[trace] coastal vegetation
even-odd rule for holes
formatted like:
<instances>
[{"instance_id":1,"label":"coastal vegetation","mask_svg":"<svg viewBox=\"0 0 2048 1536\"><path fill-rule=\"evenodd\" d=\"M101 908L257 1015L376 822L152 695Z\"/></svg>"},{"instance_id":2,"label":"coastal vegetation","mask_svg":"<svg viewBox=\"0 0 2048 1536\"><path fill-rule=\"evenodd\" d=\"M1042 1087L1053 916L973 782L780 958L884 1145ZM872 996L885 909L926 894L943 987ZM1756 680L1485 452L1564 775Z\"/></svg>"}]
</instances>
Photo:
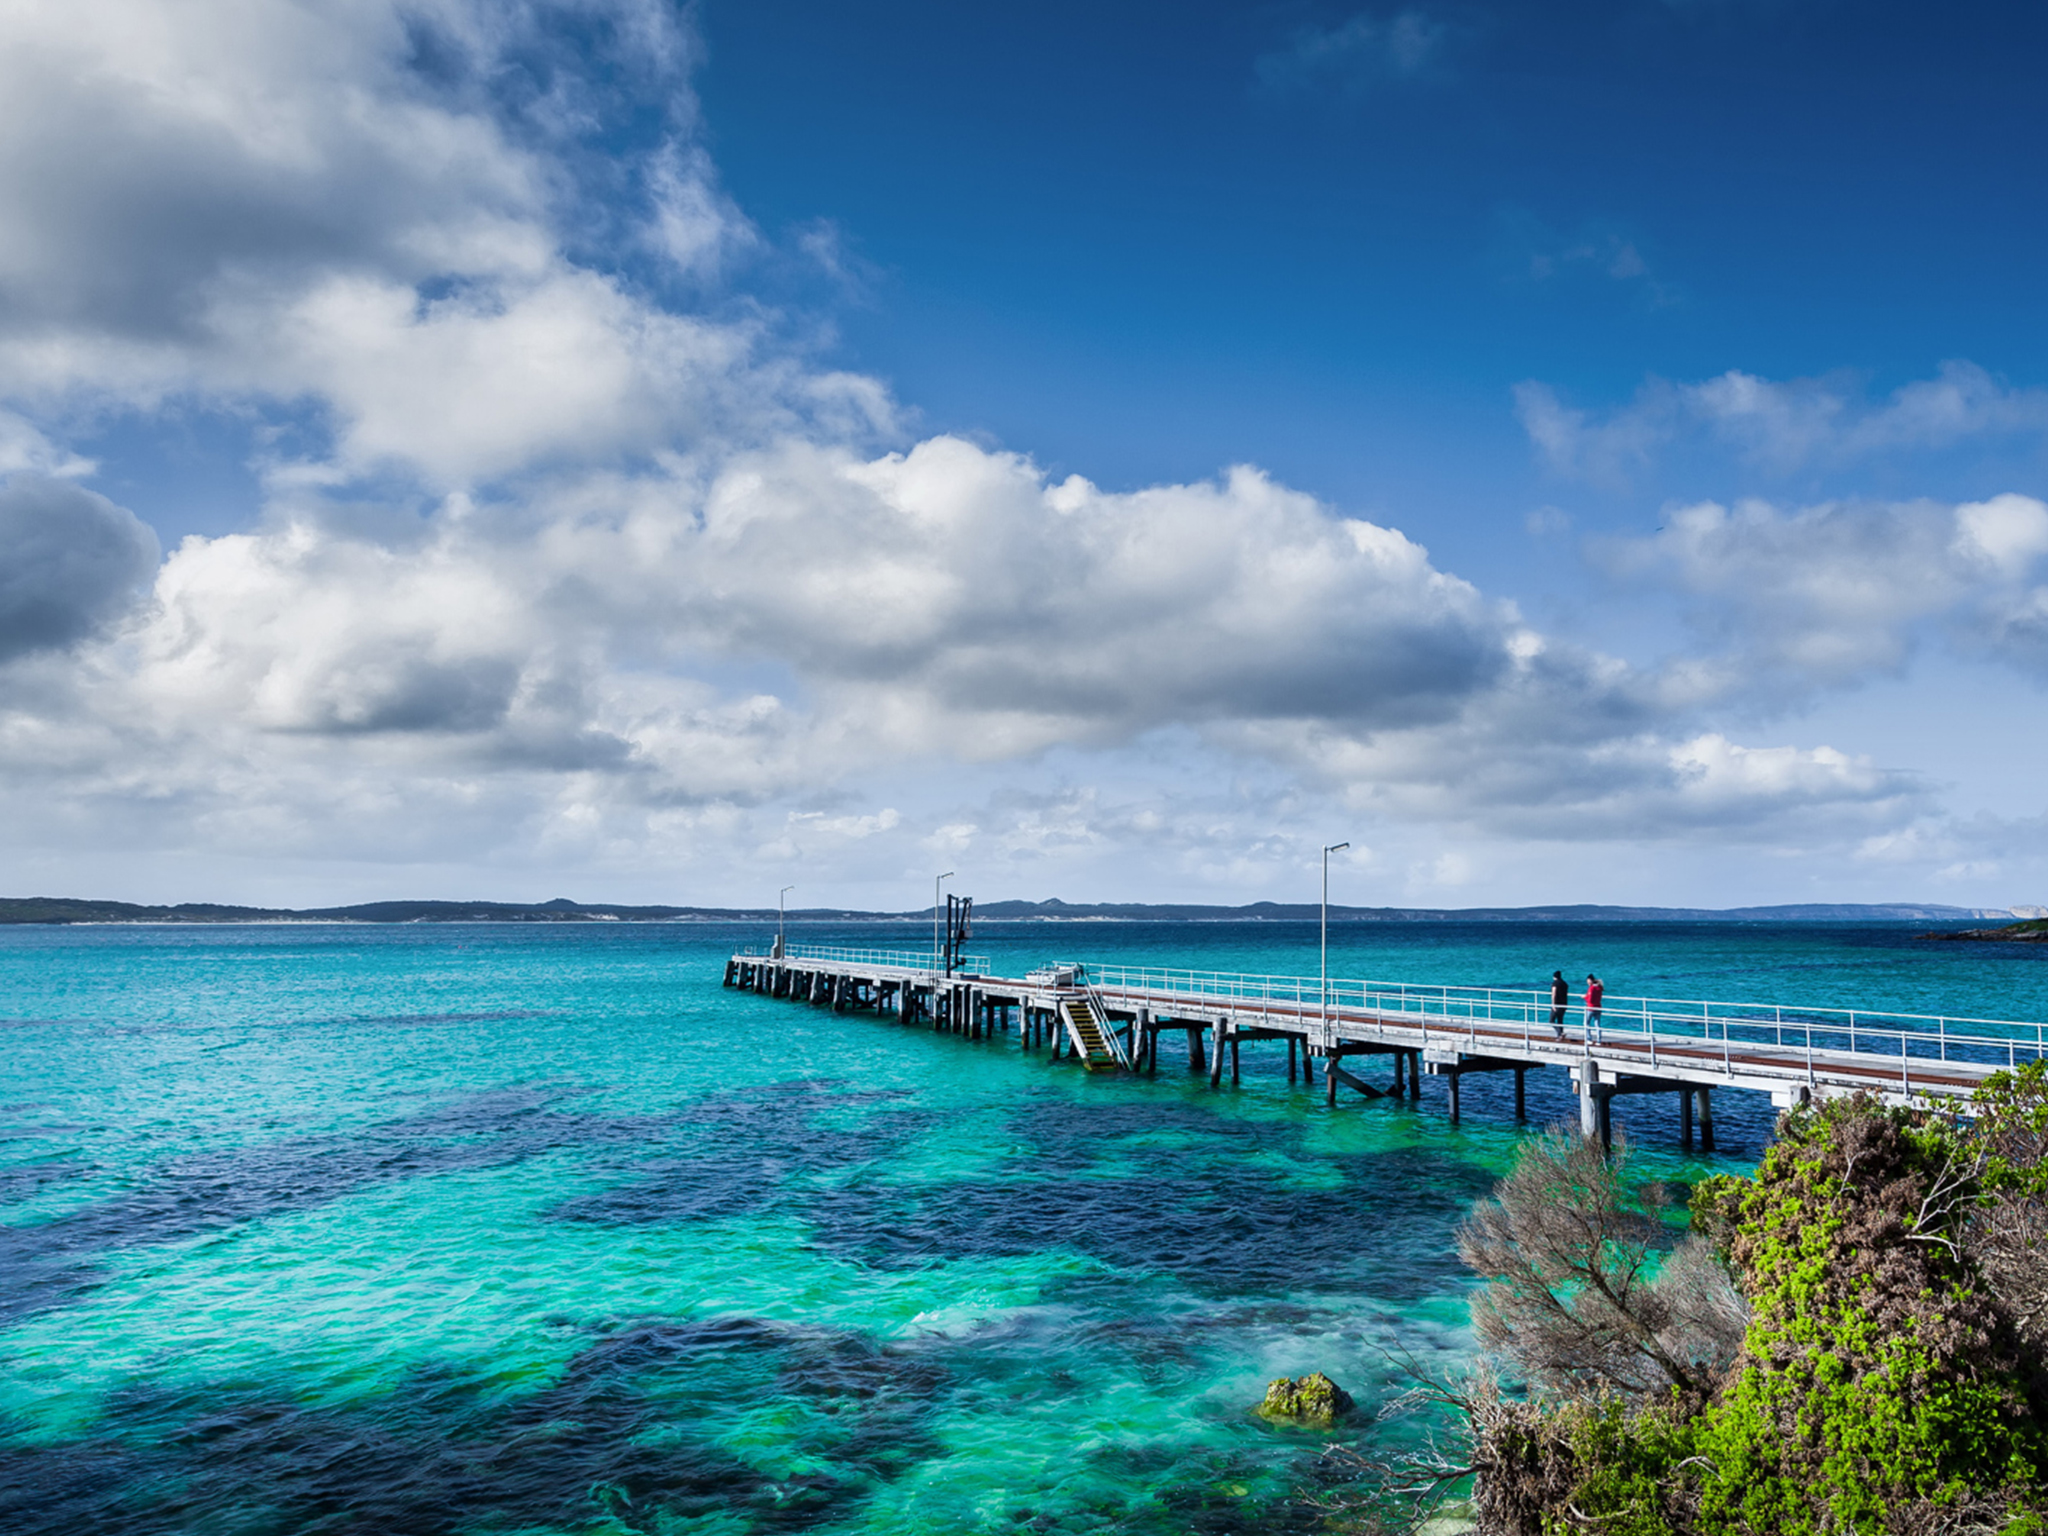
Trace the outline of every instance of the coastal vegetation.
<instances>
[{"instance_id":1,"label":"coastal vegetation","mask_svg":"<svg viewBox=\"0 0 2048 1536\"><path fill-rule=\"evenodd\" d=\"M1932 934L1932 938L1943 940L1966 940L2024 942L2048 942L2048 918L2029 918L1995 928L1962 930Z\"/></svg>"},{"instance_id":2,"label":"coastal vegetation","mask_svg":"<svg viewBox=\"0 0 2048 1536\"><path fill-rule=\"evenodd\" d=\"M1789 1111L1753 1176L1714 1176L1690 1191L1688 1231L1677 1232L1674 1190L1633 1176L1625 1147L1611 1162L1585 1139L1560 1129L1533 1142L1459 1234L1463 1259L1487 1280L1473 1301L1474 1326L1501 1373L1423 1390L1462 1417L1465 1455L1356 1462L1378 1482L1374 1495L1336 1506L1352 1531L1414 1529L1469 1475L1471 1515L1486 1536L1847 1536L2040 1536L2048 1522L2048 1068L2038 1063L1990 1079L1961 1114L1896 1108L1862 1096Z\"/></svg>"}]
</instances>

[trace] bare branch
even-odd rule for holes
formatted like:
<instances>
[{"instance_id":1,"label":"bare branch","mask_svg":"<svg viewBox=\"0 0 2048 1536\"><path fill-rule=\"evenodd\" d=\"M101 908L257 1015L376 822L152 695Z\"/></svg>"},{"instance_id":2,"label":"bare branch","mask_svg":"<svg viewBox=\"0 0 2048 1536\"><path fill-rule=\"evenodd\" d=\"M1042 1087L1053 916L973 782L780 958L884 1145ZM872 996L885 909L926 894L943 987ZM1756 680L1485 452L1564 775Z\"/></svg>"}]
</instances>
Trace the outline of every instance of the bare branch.
<instances>
[{"instance_id":1,"label":"bare branch","mask_svg":"<svg viewBox=\"0 0 2048 1536\"><path fill-rule=\"evenodd\" d=\"M1693 1397L1708 1395L1732 1363L1746 1319L1746 1309L1725 1268L1706 1244L1692 1240L1658 1263L1669 1240L1663 1226L1638 1210L1625 1171L1626 1147L1613 1159L1572 1130L1555 1129L1528 1145L1513 1170L1459 1230L1459 1250L1466 1263L1491 1280L1472 1303L1475 1328L1483 1342L1499 1350L1539 1385L1581 1394L1611 1389L1635 1396L1656 1394L1674 1385Z\"/></svg>"}]
</instances>

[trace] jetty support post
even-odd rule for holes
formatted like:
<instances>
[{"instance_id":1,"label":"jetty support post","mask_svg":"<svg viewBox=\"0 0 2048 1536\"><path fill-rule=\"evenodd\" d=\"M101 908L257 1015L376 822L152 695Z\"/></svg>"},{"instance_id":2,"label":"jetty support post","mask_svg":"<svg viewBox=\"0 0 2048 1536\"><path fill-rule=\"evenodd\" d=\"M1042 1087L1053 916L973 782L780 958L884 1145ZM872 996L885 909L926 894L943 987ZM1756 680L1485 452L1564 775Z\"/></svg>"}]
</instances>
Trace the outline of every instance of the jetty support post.
<instances>
[{"instance_id":1,"label":"jetty support post","mask_svg":"<svg viewBox=\"0 0 2048 1536\"><path fill-rule=\"evenodd\" d=\"M1611 1090L1598 1082L1597 1069L1589 1061L1578 1072L1578 1087L1580 1103L1580 1132L1588 1138L1598 1137L1604 1150L1611 1151L1612 1143Z\"/></svg>"}]
</instances>

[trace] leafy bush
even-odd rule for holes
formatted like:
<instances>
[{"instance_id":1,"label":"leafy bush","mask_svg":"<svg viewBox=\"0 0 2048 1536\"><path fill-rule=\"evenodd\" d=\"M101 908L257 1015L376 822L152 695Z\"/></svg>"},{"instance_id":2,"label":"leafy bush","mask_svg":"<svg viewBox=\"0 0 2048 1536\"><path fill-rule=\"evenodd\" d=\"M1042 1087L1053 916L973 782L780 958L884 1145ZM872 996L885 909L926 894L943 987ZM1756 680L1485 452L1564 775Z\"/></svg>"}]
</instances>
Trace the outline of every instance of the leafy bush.
<instances>
[{"instance_id":1,"label":"leafy bush","mask_svg":"<svg viewBox=\"0 0 2048 1536\"><path fill-rule=\"evenodd\" d=\"M1693 1193L1693 1237L1660 1260L1656 1204L1585 1142L1559 1131L1534 1144L1461 1233L1461 1251L1491 1282L1474 1304L1475 1326L1540 1390L1520 1403L1481 1393L1468 1398L1480 1528L1504 1536L1552 1536L1580 1530L1631 1536L1928 1536L1945 1532L2048 1532L2048 1378L2040 1346L2048 1324L2048 1286L2039 1245L2048 1228L2048 1068L2036 1066L1989 1082L1968 1116L1937 1117L1855 1098L1788 1113L1754 1178L1708 1179ZM1747 1329L1727 1300L1737 1290L1747 1305Z\"/></svg>"}]
</instances>

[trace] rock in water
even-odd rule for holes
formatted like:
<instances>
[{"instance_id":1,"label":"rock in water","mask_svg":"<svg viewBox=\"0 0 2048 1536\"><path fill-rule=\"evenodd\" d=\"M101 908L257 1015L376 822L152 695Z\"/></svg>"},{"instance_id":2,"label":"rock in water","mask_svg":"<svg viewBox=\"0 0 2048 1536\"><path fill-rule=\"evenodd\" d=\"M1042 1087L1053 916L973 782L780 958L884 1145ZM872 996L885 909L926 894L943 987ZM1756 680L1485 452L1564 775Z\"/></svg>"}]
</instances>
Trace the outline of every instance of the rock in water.
<instances>
[{"instance_id":1,"label":"rock in water","mask_svg":"<svg viewBox=\"0 0 2048 1536\"><path fill-rule=\"evenodd\" d=\"M1265 1398L1256 1411L1268 1420L1294 1423L1325 1429L1333 1427L1338 1419L1355 1408L1354 1400L1327 1375L1317 1372L1298 1379L1280 1378L1270 1383Z\"/></svg>"}]
</instances>

